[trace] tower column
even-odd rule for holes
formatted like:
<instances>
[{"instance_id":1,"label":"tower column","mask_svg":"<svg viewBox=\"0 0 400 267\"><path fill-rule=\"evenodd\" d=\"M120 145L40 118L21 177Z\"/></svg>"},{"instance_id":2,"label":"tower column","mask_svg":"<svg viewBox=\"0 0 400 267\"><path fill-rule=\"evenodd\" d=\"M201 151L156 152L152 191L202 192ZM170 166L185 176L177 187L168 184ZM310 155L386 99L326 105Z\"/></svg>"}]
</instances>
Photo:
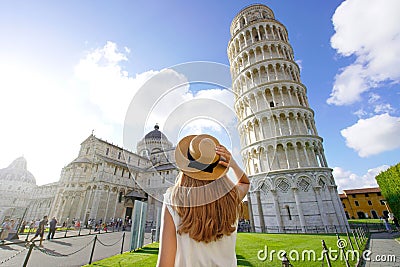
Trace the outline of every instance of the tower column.
<instances>
[{"instance_id":1,"label":"tower column","mask_svg":"<svg viewBox=\"0 0 400 267\"><path fill-rule=\"evenodd\" d=\"M337 192L337 186L329 185L328 186L328 191L332 199L333 205L334 205L335 213L337 214L337 218L338 222L340 225L340 227L344 227L345 228L340 230L346 230L346 228L348 225L347 219L345 219L346 217L343 207L341 206L341 202L339 196Z\"/></svg>"},{"instance_id":2,"label":"tower column","mask_svg":"<svg viewBox=\"0 0 400 267\"><path fill-rule=\"evenodd\" d=\"M249 214L249 218L250 222L251 232L255 232L254 218L253 211L251 196L251 193L247 193L248 210Z\"/></svg>"},{"instance_id":3,"label":"tower column","mask_svg":"<svg viewBox=\"0 0 400 267\"><path fill-rule=\"evenodd\" d=\"M287 91L288 91L288 93L291 107L292 106L294 105L292 95L291 90L289 87Z\"/></svg>"},{"instance_id":4,"label":"tower column","mask_svg":"<svg viewBox=\"0 0 400 267\"><path fill-rule=\"evenodd\" d=\"M301 165L301 161L298 153L298 149L297 144L295 144L294 149L296 158L297 166L298 168L302 167Z\"/></svg>"},{"instance_id":5,"label":"tower column","mask_svg":"<svg viewBox=\"0 0 400 267\"><path fill-rule=\"evenodd\" d=\"M257 204L259 216L261 231L261 232L265 232L265 224L263 210L261 201L260 192L258 189L255 193L256 193Z\"/></svg>"},{"instance_id":6,"label":"tower column","mask_svg":"<svg viewBox=\"0 0 400 267\"><path fill-rule=\"evenodd\" d=\"M307 165L308 166L310 166L310 162L308 156L307 149L306 151L306 147L307 146L303 145L303 151L306 159Z\"/></svg>"},{"instance_id":7,"label":"tower column","mask_svg":"<svg viewBox=\"0 0 400 267\"><path fill-rule=\"evenodd\" d=\"M296 206L298 212L300 223L301 228L303 233L307 232L306 231L305 227L306 225L304 216L302 207L301 206L301 202L299 198L298 191L298 189L296 188L292 188L293 192L295 198Z\"/></svg>"},{"instance_id":8,"label":"tower column","mask_svg":"<svg viewBox=\"0 0 400 267\"><path fill-rule=\"evenodd\" d=\"M264 171L262 158L261 157L261 151L259 151L261 150L257 151L257 155L259 164L259 171L262 172Z\"/></svg>"},{"instance_id":9,"label":"tower column","mask_svg":"<svg viewBox=\"0 0 400 267\"><path fill-rule=\"evenodd\" d=\"M278 230L281 234L283 231L283 224L281 214L281 210L280 208L278 196L276 190L271 190L271 192L273 196L274 205L275 211L276 222L278 227Z\"/></svg>"},{"instance_id":10,"label":"tower column","mask_svg":"<svg viewBox=\"0 0 400 267\"><path fill-rule=\"evenodd\" d=\"M263 140L267 137L265 136L263 127L262 122L262 117L259 121L258 119L258 123L260 131L260 139Z\"/></svg>"},{"instance_id":11,"label":"tower column","mask_svg":"<svg viewBox=\"0 0 400 267\"><path fill-rule=\"evenodd\" d=\"M299 134L301 134L301 128L300 130L299 119L297 115L295 118L295 122L298 133Z\"/></svg>"},{"instance_id":12,"label":"tower column","mask_svg":"<svg viewBox=\"0 0 400 267\"><path fill-rule=\"evenodd\" d=\"M288 149L286 145L284 145L283 148L285 155L285 159L287 167L287 169L290 169L290 166L288 154L287 148Z\"/></svg>"},{"instance_id":13,"label":"tower column","mask_svg":"<svg viewBox=\"0 0 400 267\"><path fill-rule=\"evenodd\" d=\"M315 195L317 202L320 213L320 217L324 226L325 230L328 224L326 220L327 216L326 215L325 209L324 209L321 197L320 191L321 187L320 186L316 186L312 189L314 189Z\"/></svg>"},{"instance_id":14,"label":"tower column","mask_svg":"<svg viewBox=\"0 0 400 267\"><path fill-rule=\"evenodd\" d=\"M289 131L289 135L292 135L293 134L292 129L290 122L289 116L287 116L287 122Z\"/></svg>"}]
</instances>

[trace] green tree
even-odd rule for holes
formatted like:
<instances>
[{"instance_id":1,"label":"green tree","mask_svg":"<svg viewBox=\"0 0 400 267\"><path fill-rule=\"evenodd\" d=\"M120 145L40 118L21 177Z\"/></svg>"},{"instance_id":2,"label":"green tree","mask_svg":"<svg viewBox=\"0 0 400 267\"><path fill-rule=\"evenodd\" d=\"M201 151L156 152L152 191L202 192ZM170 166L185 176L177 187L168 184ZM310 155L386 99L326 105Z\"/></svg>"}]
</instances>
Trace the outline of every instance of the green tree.
<instances>
[{"instance_id":1,"label":"green tree","mask_svg":"<svg viewBox=\"0 0 400 267\"><path fill-rule=\"evenodd\" d=\"M396 217L400 219L400 162L396 165L391 167L385 171L376 176L377 182L381 190L382 194L385 198L391 210Z\"/></svg>"}]
</instances>

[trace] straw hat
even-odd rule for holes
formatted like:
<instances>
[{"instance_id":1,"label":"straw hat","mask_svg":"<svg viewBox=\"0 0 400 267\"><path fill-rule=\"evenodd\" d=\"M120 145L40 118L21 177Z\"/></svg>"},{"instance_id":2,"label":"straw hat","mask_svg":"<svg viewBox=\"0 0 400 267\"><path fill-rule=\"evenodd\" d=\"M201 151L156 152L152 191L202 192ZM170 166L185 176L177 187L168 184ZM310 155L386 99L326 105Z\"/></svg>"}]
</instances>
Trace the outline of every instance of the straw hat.
<instances>
[{"instance_id":1,"label":"straw hat","mask_svg":"<svg viewBox=\"0 0 400 267\"><path fill-rule=\"evenodd\" d=\"M186 175L192 178L200 180L215 180L226 174L227 168L219 164L220 156L216 152L215 148L220 145L219 141L213 136L206 134L199 135L190 135L181 139L175 150L175 158L177 167Z\"/></svg>"}]
</instances>

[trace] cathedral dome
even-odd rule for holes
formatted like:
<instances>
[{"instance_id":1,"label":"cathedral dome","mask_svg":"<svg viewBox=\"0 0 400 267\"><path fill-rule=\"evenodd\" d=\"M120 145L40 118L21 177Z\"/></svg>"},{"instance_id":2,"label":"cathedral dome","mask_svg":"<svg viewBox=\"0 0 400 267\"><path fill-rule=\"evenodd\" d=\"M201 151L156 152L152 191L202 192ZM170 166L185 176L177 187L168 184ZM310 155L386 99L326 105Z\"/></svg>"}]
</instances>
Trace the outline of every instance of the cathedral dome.
<instances>
[{"instance_id":1,"label":"cathedral dome","mask_svg":"<svg viewBox=\"0 0 400 267\"><path fill-rule=\"evenodd\" d=\"M164 134L159 130L159 126L156 124L151 132L147 133L144 137L137 145L137 150L140 156L150 157L150 154L157 153L166 149L172 148L172 144Z\"/></svg>"},{"instance_id":2,"label":"cathedral dome","mask_svg":"<svg viewBox=\"0 0 400 267\"><path fill-rule=\"evenodd\" d=\"M145 135L144 139L162 139L167 140L167 138L159 129L159 127L160 126L156 125L154 126L154 130Z\"/></svg>"},{"instance_id":3,"label":"cathedral dome","mask_svg":"<svg viewBox=\"0 0 400 267\"><path fill-rule=\"evenodd\" d=\"M22 182L34 185L36 185L36 180L32 174L27 170L27 162L25 158L24 157L20 157L16 159L6 168L0 169L0 178L1 184L8 180L8 183L13 182Z\"/></svg>"}]
</instances>

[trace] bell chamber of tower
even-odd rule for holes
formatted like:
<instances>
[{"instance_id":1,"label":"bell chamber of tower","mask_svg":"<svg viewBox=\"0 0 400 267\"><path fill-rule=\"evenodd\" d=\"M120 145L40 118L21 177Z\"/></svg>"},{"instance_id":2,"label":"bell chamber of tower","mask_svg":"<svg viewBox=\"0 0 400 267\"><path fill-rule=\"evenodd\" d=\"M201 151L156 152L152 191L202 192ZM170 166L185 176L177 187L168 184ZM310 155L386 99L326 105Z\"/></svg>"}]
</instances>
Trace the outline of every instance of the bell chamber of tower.
<instances>
[{"instance_id":1,"label":"bell chamber of tower","mask_svg":"<svg viewBox=\"0 0 400 267\"><path fill-rule=\"evenodd\" d=\"M318 134L314 119L314 112L309 106L306 87L301 83L299 67L295 61L293 49L290 44L286 27L276 19L272 10L265 5L255 4L242 9L233 19L230 30L231 36L227 49L232 79L232 89L235 95L234 108L239 121L238 126L241 145L241 153L246 171L251 179L251 188L248 198L250 216L253 229L258 232L304 232L317 231L333 232L337 229L345 229L348 225L338 194L334 178L325 158L322 139Z\"/></svg>"}]
</instances>

